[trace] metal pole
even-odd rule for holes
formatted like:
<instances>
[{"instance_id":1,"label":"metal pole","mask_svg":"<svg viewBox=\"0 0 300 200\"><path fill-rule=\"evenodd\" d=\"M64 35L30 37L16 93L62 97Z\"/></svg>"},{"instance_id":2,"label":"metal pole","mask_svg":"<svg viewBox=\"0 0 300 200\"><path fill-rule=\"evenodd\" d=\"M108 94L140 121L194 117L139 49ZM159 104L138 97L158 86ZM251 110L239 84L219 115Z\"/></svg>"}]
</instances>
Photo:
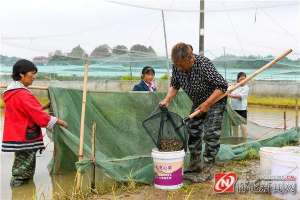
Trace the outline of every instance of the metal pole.
<instances>
[{"instance_id":1,"label":"metal pole","mask_svg":"<svg viewBox=\"0 0 300 200\"><path fill-rule=\"evenodd\" d=\"M225 51L225 47L223 47L223 51L224 63L224 68L225 72L224 77L226 81L227 79L227 68L225 58L226 54Z\"/></svg>"},{"instance_id":2,"label":"metal pole","mask_svg":"<svg viewBox=\"0 0 300 200\"><path fill-rule=\"evenodd\" d=\"M204 0L200 0L200 15L199 24L200 22L199 27L199 55L205 56L204 55Z\"/></svg>"},{"instance_id":3,"label":"metal pole","mask_svg":"<svg viewBox=\"0 0 300 200\"><path fill-rule=\"evenodd\" d=\"M167 67L168 77L168 79L170 75L170 71L169 67L170 69L168 58L169 60L168 53L167 38L166 31L165 18L164 14L164 10L161 10L162 17L163 27L164 36L165 50L166 57L168 62L167 65L168 63Z\"/></svg>"}]
</instances>

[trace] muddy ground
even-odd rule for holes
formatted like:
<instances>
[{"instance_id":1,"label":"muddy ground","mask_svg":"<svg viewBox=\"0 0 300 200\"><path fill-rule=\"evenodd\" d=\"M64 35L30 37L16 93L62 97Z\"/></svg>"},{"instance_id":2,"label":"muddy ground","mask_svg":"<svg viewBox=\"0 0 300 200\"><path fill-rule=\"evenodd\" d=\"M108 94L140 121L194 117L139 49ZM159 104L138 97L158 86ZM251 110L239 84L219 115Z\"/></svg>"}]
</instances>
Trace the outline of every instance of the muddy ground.
<instances>
[{"instance_id":1,"label":"muddy ground","mask_svg":"<svg viewBox=\"0 0 300 200\"><path fill-rule=\"evenodd\" d=\"M228 199L232 200L249 199L256 199L254 200L263 199L278 199L267 193L255 193L251 192L245 193L239 193L237 192L229 194L218 194L213 191L214 184L214 180L202 183L196 184L192 184L186 183L181 189L174 191L167 191L156 189L152 186L147 185L133 186L129 186L118 191L117 189L108 194L102 195L93 195L89 197L89 200L101 200L99 199L107 200L114 199L139 200L185 200L214 199L220 199L224 200ZM259 160L255 159L256 160L250 160L234 161L224 164L218 164L216 167L216 172L226 172L233 171L237 173L239 180L244 180L255 181L258 179L259 165Z\"/></svg>"}]
</instances>

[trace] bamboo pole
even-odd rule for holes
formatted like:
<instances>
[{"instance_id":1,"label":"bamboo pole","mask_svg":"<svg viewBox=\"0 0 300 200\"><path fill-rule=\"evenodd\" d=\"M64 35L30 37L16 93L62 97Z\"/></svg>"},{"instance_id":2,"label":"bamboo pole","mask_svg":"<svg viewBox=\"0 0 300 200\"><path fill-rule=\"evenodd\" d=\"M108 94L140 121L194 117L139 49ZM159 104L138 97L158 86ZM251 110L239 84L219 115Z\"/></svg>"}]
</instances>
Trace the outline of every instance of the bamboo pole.
<instances>
[{"instance_id":1,"label":"bamboo pole","mask_svg":"<svg viewBox=\"0 0 300 200\"><path fill-rule=\"evenodd\" d=\"M78 157L79 161L83 160L83 156L84 152L83 150L84 140L84 130L85 118L86 102L87 90L88 72L88 68L89 66L87 62L84 66L84 76L83 87L82 104L81 118L80 125L80 135L79 152ZM79 191L81 187L82 176L80 172L78 175L77 173L77 182L76 187L77 191Z\"/></svg>"},{"instance_id":2,"label":"bamboo pole","mask_svg":"<svg viewBox=\"0 0 300 200\"><path fill-rule=\"evenodd\" d=\"M93 122L92 127L92 134L91 138L92 150L92 155L91 160L92 158L93 164L91 174L91 189L93 193L95 190L95 178L96 162L96 151L95 138L96 128L96 124L97 123Z\"/></svg>"},{"instance_id":3,"label":"bamboo pole","mask_svg":"<svg viewBox=\"0 0 300 200\"><path fill-rule=\"evenodd\" d=\"M257 70L245 79L239 83L230 88L222 95L213 102L212 101L212 105L213 105L221 99L225 97L233 91L240 87L240 86L245 84L249 82L251 80L256 76L269 68L285 57L292 52L292 49L289 49L282 54L277 57L273 60L263 66ZM196 111L190 114L187 119L190 119L202 113L198 110L196 110Z\"/></svg>"}]
</instances>

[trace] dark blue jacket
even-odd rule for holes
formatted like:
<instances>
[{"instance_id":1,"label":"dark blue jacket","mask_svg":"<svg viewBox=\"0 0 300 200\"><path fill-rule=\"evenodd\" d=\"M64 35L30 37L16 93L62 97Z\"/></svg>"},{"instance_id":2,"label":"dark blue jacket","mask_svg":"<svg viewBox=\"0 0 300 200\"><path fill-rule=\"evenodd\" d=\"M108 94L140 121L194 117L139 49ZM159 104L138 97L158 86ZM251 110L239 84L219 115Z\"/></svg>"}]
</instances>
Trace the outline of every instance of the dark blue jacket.
<instances>
[{"instance_id":1,"label":"dark blue jacket","mask_svg":"<svg viewBox=\"0 0 300 200\"><path fill-rule=\"evenodd\" d=\"M144 81L142 80L141 79L140 83L135 85L133 89L133 91L150 91L148 87ZM154 91L156 91L156 88L154 88Z\"/></svg>"}]
</instances>

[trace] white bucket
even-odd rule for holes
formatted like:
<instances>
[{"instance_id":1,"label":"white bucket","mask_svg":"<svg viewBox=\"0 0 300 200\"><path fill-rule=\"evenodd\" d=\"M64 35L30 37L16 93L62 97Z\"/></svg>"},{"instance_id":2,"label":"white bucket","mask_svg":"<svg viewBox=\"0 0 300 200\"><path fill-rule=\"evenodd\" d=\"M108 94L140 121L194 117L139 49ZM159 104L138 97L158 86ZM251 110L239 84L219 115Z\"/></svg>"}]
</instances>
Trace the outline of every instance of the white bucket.
<instances>
[{"instance_id":1,"label":"white bucket","mask_svg":"<svg viewBox=\"0 0 300 200\"><path fill-rule=\"evenodd\" d=\"M277 152L276 155L273 155L272 163L271 176L273 178L277 177L282 176L286 178L286 176L295 177L296 179L296 185L297 193L295 194L291 193L291 191L285 191L286 193L285 194L277 192L272 191L272 195L281 199L300 199L300 155L299 153L295 153ZM272 181L272 186L276 188L280 185L285 185L286 188L288 186L287 185L293 183L286 180L284 181Z\"/></svg>"},{"instance_id":2,"label":"white bucket","mask_svg":"<svg viewBox=\"0 0 300 200\"><path fill-rule=\"evenodd\" d=\"M159 189L161 189L172 190L181 188L183 185L183 167L184 163L185 151L183 150L179 151L167 152L161 152L156 149L152 149L152 156L154 163L154 170L155 174L154 181L154 186Z\"/></svg>"},{"instance_id":3,"label":"white bucket","mask_svg":"<svg viewBox=\"0 0 300 200\"><path fill-rule=\"evenodd\" d=\"M267 176L271 175L272 157L273 153L278 152L280 148L278 147L262 147L259 152L260 158L260 175L263 176Z\"/></svg>"},{"instance_id":4,"label":"white bucket","mask_svg":"<svg viewBox=\"0 0 300 200\"><path fill-rule=\"evenodd\" d=\"M260 148L259 154L260 156L260 175L263 176L269 176L271 175L271 171L272 165L273 156L277 156L279 154L288 154L300 152L300 148L295 146L286 146L281 148L277 147L264 147Z\"/></svg>"}]
</instances>

